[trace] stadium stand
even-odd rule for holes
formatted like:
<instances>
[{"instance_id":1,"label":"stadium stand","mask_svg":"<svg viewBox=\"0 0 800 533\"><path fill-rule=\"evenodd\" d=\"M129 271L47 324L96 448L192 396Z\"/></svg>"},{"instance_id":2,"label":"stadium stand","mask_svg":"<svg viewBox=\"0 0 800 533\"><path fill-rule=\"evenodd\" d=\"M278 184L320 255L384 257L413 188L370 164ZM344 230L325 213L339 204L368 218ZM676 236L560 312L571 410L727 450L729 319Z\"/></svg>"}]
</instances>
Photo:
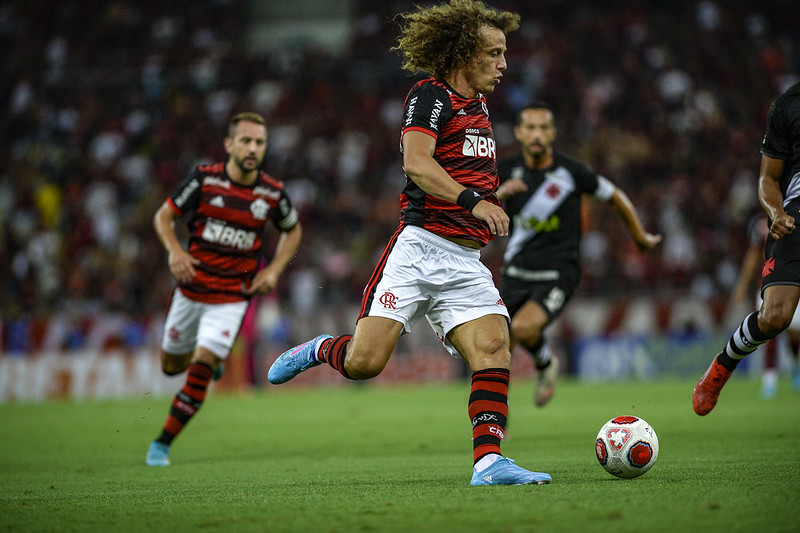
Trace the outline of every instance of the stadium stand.
<instances>
[{"instance_id":1,"label":"stadium stand","mask_svg":"<svg viewBox=\"0 0 800 533\"><path fill-rule=\"evenodd\" d=\"M135 349L158 341L152 332L173 285L150 220L169 190L197 163L225 157L218 140L231 112L252 108L270 118L270 147L265 166L272 175L285 181L302 214L305 234L300 254L277 293L268 298L256 329L278 344L304 338L305 323L321 307L357 303L376 256L397 223L397 199L403 180L397 146L402 101L411 81L391 51L396 30L390 15L411 7L409 2L354 1L346 14L350 35L340 47L289 38L269 49L253 46L253 29L262 23L245 0L150 1L11 0L0 5L0 77L0 318L0 353L24 355L46 345L58 351L102 346L87 325L115 321L112 344ZM677 299L698 298L716 309L732 287L746 242L746 225L757 204L758 149L769 102L800 74L800 35L791 22L800 19L800 6L794 0L744 1L702 0L669 5L654 1L503 1L497 4L522 14L522 28L509 39L509 71L489 103L501 157L516 150L511 131L514 110L535 97L551 102L559 119L559 147L589 162L628 191L645 217L645 225L666 236L657 252L640 256L615 218L596 206L585 213L584 276L579 295L585 299L648 298L654 306L674 306ZM485 250L484 259L494 270L500 266L502 241Z\"/></svg>"}]
</instances>

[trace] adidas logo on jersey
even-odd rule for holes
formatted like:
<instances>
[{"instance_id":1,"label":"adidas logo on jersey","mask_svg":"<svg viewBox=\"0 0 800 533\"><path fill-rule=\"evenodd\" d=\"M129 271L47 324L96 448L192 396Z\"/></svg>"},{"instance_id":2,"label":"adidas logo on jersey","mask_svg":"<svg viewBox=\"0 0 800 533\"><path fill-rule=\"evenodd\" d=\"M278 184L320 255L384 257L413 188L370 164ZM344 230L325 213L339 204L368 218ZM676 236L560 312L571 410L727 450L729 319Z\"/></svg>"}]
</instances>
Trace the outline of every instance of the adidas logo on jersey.
<instances>
[{"instance_id":1,"label":"adidas logo on jersey","mask_svg":"<svg viewBox=\"0 0 800 533\"><path fill-rule=\"evenodd\" d=\"M216 207L224 207L225 205L224 199L220 196L219 195L215 197L210 201L209 200L209 205Z\"/></svg>"}]
</instances>

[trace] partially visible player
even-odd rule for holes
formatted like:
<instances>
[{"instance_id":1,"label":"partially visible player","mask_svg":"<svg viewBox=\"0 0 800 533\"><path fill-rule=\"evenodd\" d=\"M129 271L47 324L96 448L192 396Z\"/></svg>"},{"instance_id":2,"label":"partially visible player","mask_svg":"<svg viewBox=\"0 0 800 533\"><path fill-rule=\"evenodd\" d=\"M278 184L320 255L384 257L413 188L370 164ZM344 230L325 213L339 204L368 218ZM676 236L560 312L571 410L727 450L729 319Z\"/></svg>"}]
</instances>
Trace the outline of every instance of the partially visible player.
<instances>
[{"instance_id":1,"label":"partially visible player","mask_svg":"<svg viewBox=\"0 0 800 533\"><path fill-rule=\"evenodd\" d=\"M749 245L742 262L739 275L731 297L732 308L736 308L747 299L753 281L763 266L764 245L769 231L767 216L762 213L751 220L749 230ZM779 371L779 348L777 338L772 338L764 346L761 397L765 399L773 398L777 394ZM800 349L800 306L798 306L790 324L786 331L793 364L791 372L792 376L793 386L796 390L800 390L800 369L798 365L798 353ZM756 308L760 307L762 302L759 285L756 300Z\"/></svg>"},{"instance_id":2,"label":"partially visible player","mask_svg":"<svg viewBox=\"0 0 800 533\"><path fill-rule=\"evenodd\" d=\"M493 92L506 70L506 34L518 28L519 15L486 7L480 0L452 0L446 4L427 6L399 16L404 23L397 48L404 54L404 67L413 72L424 71L432 76L416 83L406 97L401 128L401 146L406 183L400 198L401 220L364 291L361 310L353 335L321 335L280 355L267 372L272 384L287 382L301 372L325 362L348 379L370 379L381 373L395 349L399 336L425 317L452 356L464 358L473 373L467 411L472 424L473 467L471 485L549 484L549 474L527 471L502 455L500 448L507 418L511 355L509 349L508 315L488 268L480 261L480 250L496 235L507 235L509 221L495 194L498 184L494 137L485 95ZM426 441L426 412L413 414L419 421L419 430L408 437L411 441ZM420 463L408 468L423 469L431 457L420 457Z\"/></svg>"},{"instance_id":3,"label":"partially visible player","mask_svg":"<svg viewBox=\"0 0 800 533\"><path fill-rule=\"evenodd\" d=\"M163 372L168 375L176 375L188 369L185 385L173 399L167 419L159 436L150 444L145 463L151 466L168 466L171 443L202 405L212 377L230 353L253 295L269 293L276 287L280 276L297 250L302 234L299 217L281 183L260 170L267 146L267 130L264 119L256 113L240 113L231 119L224 145L229 157L227 161L197 167L163 204L154 216L154 228L168 255L169 270L178 282L170 303L164 327L161 358ZM264 269L258 270L263 251L263 235L269 221L282 233L272 259ZM188 251L181 245L174 227L175 219L186 216L190 235Z\"/></svg>"},{"instance_id":4,"label":"partially visible player","mask_svg":"<svg viewBox=\"0 0 800 533\"><path fill-rule=\"evenodd\" d=\"M583 194L608 203L625 226L640 250L650 250L662 240L661 235L648 233L644 228L634 206L624 191L586 165L553 148L557 132L552 111L545 102L533 102L518 112L514 132L522 152L514 157L501 161L499 165L500 186L498 194L512 220L511 235L505 251L500 291L512 318L511 329L512 343L520 343L533 358L538 371L534 399L535 405L542 407L552 398L558 371L558 359L551 354L544 337L544 329L558 317L574 293L580 281L581 200Z\"/></svg>"},{"instance_id":5,"label":"partially visible player","mask_svg":"<svg viewBox=\"0 0 800 533\"><path fill-rule=\"evenodd\" d=\"M715 356L710 365L693 390L692 401L695 412L702 416L708 414L717 404L720 392L741 360L771 339L776 337L790 326L800 297L800 232L796 232L796 221L800 214L800 106L800 83L796 83L774 101L768 113L766 132L761 145L761 161L758 186L759 200L769 219L769 232L765 246L765 260L762 272L762 303L759 310L748 315L734 332L723 350Z\"/></svg>"}]
</instances>

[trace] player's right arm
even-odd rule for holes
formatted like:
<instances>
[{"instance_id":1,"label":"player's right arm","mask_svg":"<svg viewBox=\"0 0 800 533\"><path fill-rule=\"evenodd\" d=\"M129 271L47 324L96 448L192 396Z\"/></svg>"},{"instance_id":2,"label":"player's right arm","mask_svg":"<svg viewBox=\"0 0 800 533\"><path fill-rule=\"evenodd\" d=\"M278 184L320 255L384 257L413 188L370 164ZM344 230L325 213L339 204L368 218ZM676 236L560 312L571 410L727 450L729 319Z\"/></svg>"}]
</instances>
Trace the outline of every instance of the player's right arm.
<instances>
[{"instance_id":1,"label":"player's right arm","mask_svg":"<svg viewBox=\"0 0 800 533\"><path fill-rule=\"evenodd\" d=\"M175 220L181 215L170 205L169 201L165 201L154 215L153 223L156 234L168 254L168 263L170 271L179 283L189 283L195 275L194 266L201 262L184 250L177 236L175 229Z\"/></svg>"},{"instance_id":2,"label":"player's right arm","mask_svg":"<svg viewBox=\"0 0 800 533\"><path fill-rule=\"evenodd\" d=\"M795 220L784 211L783 204L784 197L779 186L785 163L784 160L770 157L762 153L759 177L759 185L758 190L760 203L772 222L769 231L771 238L779 240L795 230Z\"/></svg>"},{"instance_id":3,"label":"player's right arm","mask_svg":"<svg viewBox=\"0 0 800 533\"><path fill-rule=\"evenodd\" d=\"M617 216L622 220L637 246L642 251L648 251L655 247L662 239L661 234L652 234L646 231L634 206L627 194L618 187L614 186L613 192L609 201Z\"/></svg>"},{"instance_id":4,"label":"player's right arm","mask_svg":"<svg viewBox=\"0 0 800 533\"><path fill-rule=\"evenodd\" d=\"M405 174L419 186L426 193L451 202L456 203L460 194L466 190L464 186L457 182L445 171L433 157L436 147L436 139L429 134L419 131L406 131L402 137L403 149L403 166ZM502 208L484 200L480 200L473 208L471 212L477 218L486 222L492 234L500 236L508 235L509 218Z\"/></svg>"}]
</instances>

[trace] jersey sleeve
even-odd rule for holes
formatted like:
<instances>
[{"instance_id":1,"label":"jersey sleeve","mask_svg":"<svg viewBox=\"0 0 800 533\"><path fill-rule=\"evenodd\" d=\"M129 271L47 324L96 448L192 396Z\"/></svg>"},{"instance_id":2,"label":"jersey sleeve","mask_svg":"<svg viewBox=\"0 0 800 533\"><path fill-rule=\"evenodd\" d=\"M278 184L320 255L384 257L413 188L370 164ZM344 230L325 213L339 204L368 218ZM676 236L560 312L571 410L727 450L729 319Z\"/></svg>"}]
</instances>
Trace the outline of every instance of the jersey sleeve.
<instances>
[{"instance_id":1,"label":"jersey sleeve","mask_svg":"<svg viewBox=\"0 0 800 533\"><path fill-rule=\"evenodd\" d=\"M588 194L599 200L606 201L610 200L615 190L615 185L608 179L596 173L592 168L585 164L576 162L577 166L574 174L578 190L583 194Z\"/></svg>"},{"instance_id":2,"label":"jersey sleeve","mask_svg":"<svg viewBox=\"0 0 800 533\"><path fill-rule=\"evenodd\" d=\"M271 218L276 228L283 232L291 231L299 222L299 213L293 206L289 198L284 189L281 189L281 197L277 204L277 206L272 209Z\"/></svg>"},{"instance_id":3,"label":"jersey sleeve","mask_svg":"<svg viewBox=\"0 0 800 533\"><path fill-rule=\"evenodd\" d=\"M445 125L452 115L452 104L445 90L430 83L423 82L413 88L406 99L403 116L404 116L402 135L409 131L420 131L438 139L441 129Z\"/></svg>"},{"instance_id":4,"label":"jersey sleeve","mask_svg":"<svg viewBox=\"0 0 800 533\"><path fill-rule=\"evenodd\" d=\"M608 179L601 175L597 175L598 186L594 193L594 197L598 199L606 202L610 200L613 195L615 189L615 185Z\"/></svg>"},{"instance_id":5,"label":"jersey sleeve","mask_svg":"<svg viewBox=\"0 0 800 533\"><path fill-rule=\"evenodd\" d=\"M768 113L766 131L762 141L761 154L777 159L788 160L792 159L793 154L788 124L786 123L787 115L785 101L779 98L772 104Z\"/></svg>"},{"instance_id":6,"label":"jersey sleeve","mask_svg":"<svg viewBox=\"0 0 800 533\"><path fill-rule=\"evenodd\" d=\"M180 184L179 186L167 200L173 210L180 214L196 209L199 205L201 197L201 191L202 187L201 174L196 167L185 181Z\"/></svg>"}]
</instances>

